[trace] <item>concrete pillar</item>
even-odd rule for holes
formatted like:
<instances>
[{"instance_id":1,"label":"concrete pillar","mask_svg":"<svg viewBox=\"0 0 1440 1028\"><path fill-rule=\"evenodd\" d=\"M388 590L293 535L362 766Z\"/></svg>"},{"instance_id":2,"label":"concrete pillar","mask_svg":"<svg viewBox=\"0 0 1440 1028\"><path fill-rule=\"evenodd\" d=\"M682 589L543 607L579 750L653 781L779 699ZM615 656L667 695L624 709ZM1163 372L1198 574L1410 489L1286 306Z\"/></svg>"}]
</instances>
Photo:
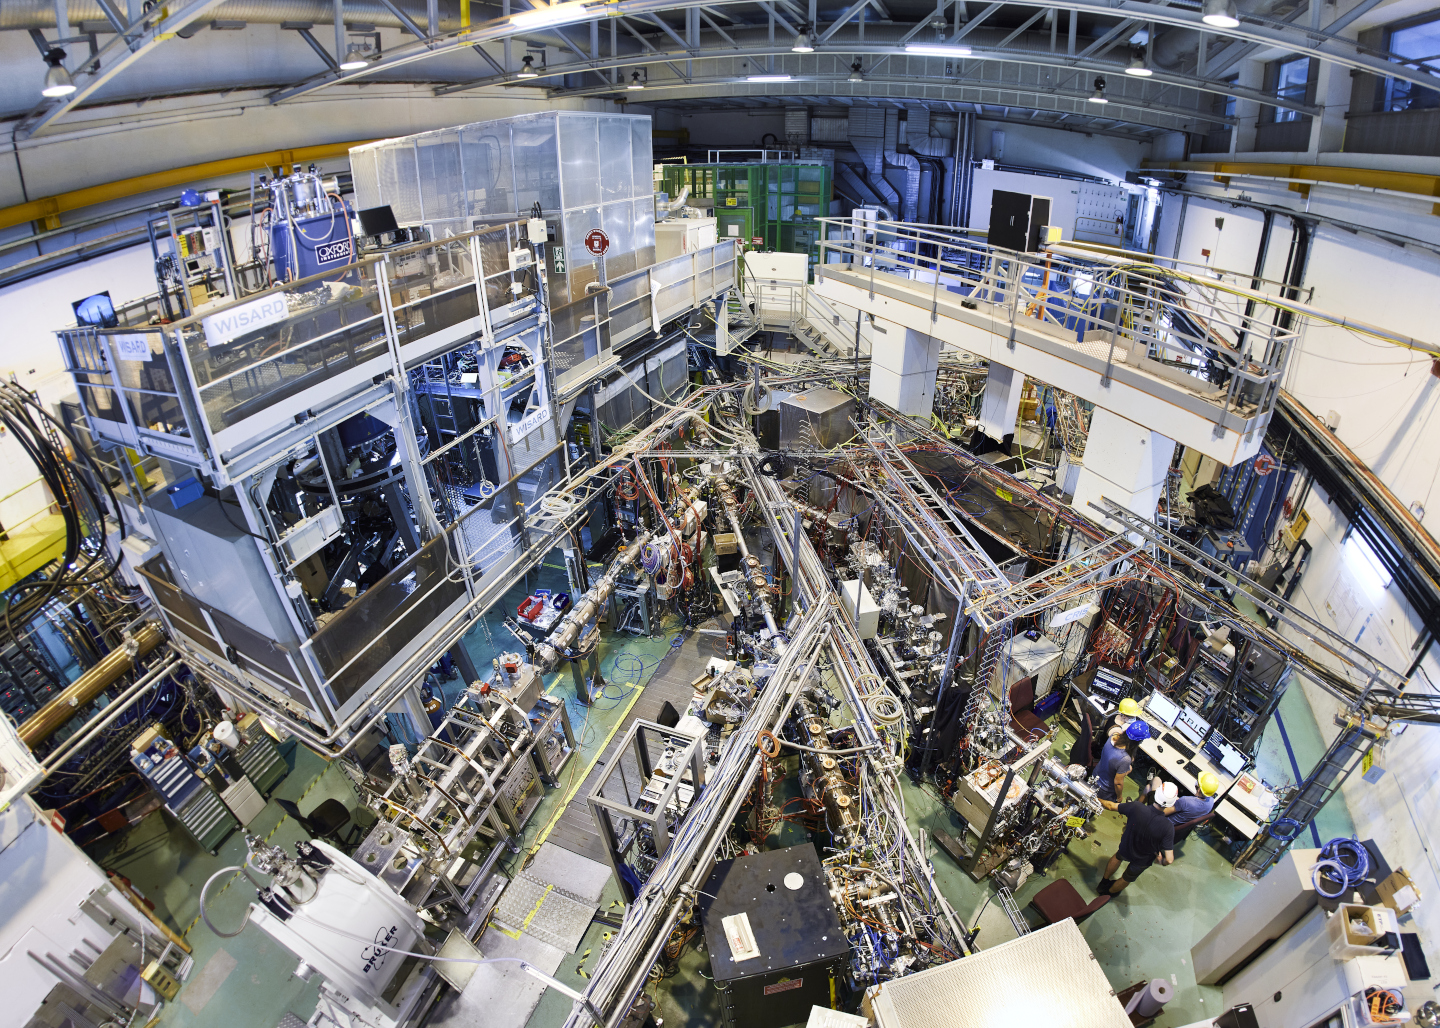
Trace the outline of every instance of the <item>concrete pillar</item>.
<instances>
[{"instance_id":1,"label":"concrete pillar","mask_svg":"<svg viewBox=\"0 0 1440 1028\"><path fill-rule=\"evenodd\" d=\"M1341 152L1343 145L1347 114L1350 106L1352 83L1351 71L1326 61L1320 61L1316 87L1316 102L1321 108L1321 113L1312 119L1309 152L1311 159L1318 161L1320 154Z\"/></svg>"},{"instance_id":2,"label":"concrete pillar","mask_svg":"<svg viewBox=\"0 0 1440 1028\"><path fill-rule=\"evenodd\" d=\"M989 365L985 389L982 399L980 418L980 430L991 439L1003 443L1006 436L1014 436L1025 379L1024 374L991 361Z\"/></svg>"},{"instance_id":3,"label":"concrete pillar","mask_svg":"<svg viewBox=\"0 0 1440 1028\"><path fill-rule=\"evenodd\" d=\"M1081 469L1072 504L1075 509L1092 520L1102 521L1100 514L1088 505L1093 500L1108 499L1149 520L1154 519L1158 502L1162 495L1175 444L1174 440L1098 407L1093 415Z\"/></svg>"},{"instance_id":4,"label":"concrete pillar","mask_svg":"<svg viewBox=\"0 0 1440 1028\"><path fill-rule=\"evenodd\" d=\"M871 327L871 368L869 396L905 414L918 415L928 420L932 408L939 355L944 343L938 338L877 318Z\"/></svg>"},{"instance_id":5,"label":"concrete pillar","mask_svg":"<svg viewBox=\"0 0 1440 1028\"><path fill-rule=\"evenodd\" d=\"M1232 153L1254 152L1258 120L1263 106L1257 101L1237 97L1235 113L1238 122L1232 133ZM1259 90L1263 89L1265 68L1263 62L1243 58L1237 65L1237 84Z\"/></svg>"}]
</instances>

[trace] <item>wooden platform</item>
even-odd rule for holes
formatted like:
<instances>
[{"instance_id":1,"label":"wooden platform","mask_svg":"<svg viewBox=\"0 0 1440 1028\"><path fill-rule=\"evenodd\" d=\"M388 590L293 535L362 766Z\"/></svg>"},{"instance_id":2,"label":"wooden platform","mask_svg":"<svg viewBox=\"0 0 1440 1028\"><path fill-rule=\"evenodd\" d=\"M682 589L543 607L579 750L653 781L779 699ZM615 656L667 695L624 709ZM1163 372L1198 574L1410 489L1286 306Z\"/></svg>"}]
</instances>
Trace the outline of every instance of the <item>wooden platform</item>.
<instances>
[{"instance_id":1,"label":"wooden platform","mask_svg":"<svg viewBox=\"0 0 1440 1028\"><path fill-rule=\"evenodd\" d=\"M725 636L706 632L719 628L719 622L711 620L699 630L692 631L681 646L673 649L664 657L634 705L620 722L607 746L549 835L548 840L563 848L608 865L608 859L586 800L599 782L620 741L633 721L637 719L655 721L664 702L668 701L682 716L693 695L691 684L701 673L711 657L725 657Z\"/></svg>"}]
</instances>

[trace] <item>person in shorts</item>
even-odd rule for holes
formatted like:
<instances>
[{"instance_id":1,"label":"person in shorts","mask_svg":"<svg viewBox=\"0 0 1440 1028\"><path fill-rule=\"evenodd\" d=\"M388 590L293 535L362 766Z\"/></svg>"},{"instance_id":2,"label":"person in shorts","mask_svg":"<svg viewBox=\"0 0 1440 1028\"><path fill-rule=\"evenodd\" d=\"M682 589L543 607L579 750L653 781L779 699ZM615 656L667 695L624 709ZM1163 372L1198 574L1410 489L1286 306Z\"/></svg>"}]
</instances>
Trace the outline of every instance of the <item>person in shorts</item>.
<instances>
[{"instance_id":1,"label":"person in shorts","mask_svg":"<svg viewBox=\"0 0 1440 1028\"><path fill-rule=\"evenodd\" d=\"M1164 782L1147 799L1122 804L1103 798L1101 802L1105 809L1119 811L1127 820L1116 854L1109 860L1104 876L1096 888L1099 894L1118 895L1152 864L1159 862L1162 866L1174 863L1174 826L1164 811L1175 806L1178 790L1174 783ZM1113 878L1123 860L1128 863L1120 879Z\"/></svg>"}]
</instances>

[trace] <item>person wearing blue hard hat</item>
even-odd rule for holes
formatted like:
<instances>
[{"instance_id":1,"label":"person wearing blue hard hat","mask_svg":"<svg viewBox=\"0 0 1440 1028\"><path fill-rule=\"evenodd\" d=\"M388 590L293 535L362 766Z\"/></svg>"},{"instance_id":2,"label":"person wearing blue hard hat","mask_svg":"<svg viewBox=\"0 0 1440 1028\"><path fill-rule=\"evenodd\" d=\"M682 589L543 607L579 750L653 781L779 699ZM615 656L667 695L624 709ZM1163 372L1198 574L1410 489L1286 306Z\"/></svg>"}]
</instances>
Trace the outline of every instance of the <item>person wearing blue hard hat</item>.
<instances>
[{"instance_id":1,"label":"person wearing blue hard hat","mask_svg":"<svg viewBox=\"0 0 1440 1028\"><path fill-rule=\"evenodd\" d=\"M1122 797L1125 778L1133 767L1132 749L1140 742L1150 736L1148 724L1142 719L1137 718L1128 724L1122 734L1113 734L1107 738L1094 771L1099 778L1098 795L1102 800L1117 801Z\"/></svg>"}]
</instances>

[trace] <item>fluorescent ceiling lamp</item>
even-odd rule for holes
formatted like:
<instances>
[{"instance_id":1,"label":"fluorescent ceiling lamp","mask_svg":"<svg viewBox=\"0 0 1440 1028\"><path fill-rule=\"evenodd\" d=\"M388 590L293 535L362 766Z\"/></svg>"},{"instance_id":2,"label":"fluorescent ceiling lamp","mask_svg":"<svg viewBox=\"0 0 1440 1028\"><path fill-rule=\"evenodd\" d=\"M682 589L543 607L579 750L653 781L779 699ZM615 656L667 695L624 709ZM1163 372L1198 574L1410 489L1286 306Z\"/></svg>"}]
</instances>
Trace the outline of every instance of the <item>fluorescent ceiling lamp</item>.
<instances>
[{"instance_id":1,"label":"fluorescent ceiling lamp","mask_svg":"<svg viewBox=\"0 0 1440 1028\"><path fill-rule=\"evenodd\" d=\"M41 95L47 98L60 98L74 93L77 89L70 75L62 63L66 53L59 49L52 49L45 54L44 59L48 66Z\"/></svg>"},{"instance_id":2,"label":"fluorescent ceiling lamp","mask_svg":"<svg viewBox=\"0 0 1440 1028\"><path fill-rule=\"evenodd\" d=\"M541 5L531 10L513 14L510 20L514 28L531 29L556 25L584 19L585 5L581 3L566 3L547 6Z\"/></svg>"},{"instance_id":3,"label":"fluorescent ceiling lamp","mask_svg":"<svg viewBox=\"0 0 1440 1028\"><path fill-rule=\"evenodd\" d=\"M527 55L522 58L522 68L516 73L518 78L534 78L538 77L538 73L533 69L533 56Z\"/></svg>"},{"instance_id":4,"label":"fluorescent ceiling lamp","mask_svg":"<svg viewBox=\"0 0 1440 1028\"><path fill-rule=\"evenodd\" d=\"M645 86L640 77L640 73L637 71L632 73L632 78L627 87L628 90L633 91L643 90Z\"/></svg>"},{"instance_id":5,"label":"fluorescent ceiling lamp","mask_svg":"<svg viewBox=\"0 0 1440 1028\"><path fill-rule=\"evenodd\" d=\"M971 56L972 48L965 45L933 44L922 44L910 43L905 45L905 52L909 54L941 56Z\"/></svg>"},{"instance_id":6,"label":"fluorescent ceiling lamp","mask_svg":"<svg viewBox=\"0 0 1440 1028\"><path fill-rule=\"evenodd\" d=\"M342 70L357 70L366 67L368 63L364 47L357 43L351 43L348 47L344 59L339 66Z\"/></svg>"},{"instance_id":7,"label":"fluorescent ceiling lamp","mask_svg":"<svg viewBox=\"0 0 1440 1028\"><path fill-rule=\"evenodd\" d=\"M803 53L809 53L814 52L815 48L811 40L809 33L805 31L800 31L796 36L792 48L792 52Z\"/></svg>"},{"instance_id":8,"label":"fluorescent ceiling lamp","mask_svg":"<svg viewBox=\"0 0 1440 1028\"><path fill-rule=\"evenodd\" d=\"M1134 54L1131 59L1125 70L1126 74L1139 77L1148 77L1153 75L1153 70L1148 67L1140 54Z\"/></svg>"},{"instance_id":9,"label":"fluorescent ceiling lamp","mask_svg":"<svg viewBox=\"0 0 1440 1028\"><path fill-rule=\"evenodd\" d=\"M1204 0L1202 21L1208 25L1219 28L1233 28L1239 26L1240 22L1234 0Z\"/></svg>"},{"instance_id":10,"label":"fluorescent ceiling lamp","mask_svg":"<svg viewBox=\"0 0 1440 1028\"><path fill-rule=\"evenodd\" d=\"M746 80L752 82L776 82L791 81L792 76L788 74L761 74L757 75L749 75Z\"/></svg>"}]
</instances>

